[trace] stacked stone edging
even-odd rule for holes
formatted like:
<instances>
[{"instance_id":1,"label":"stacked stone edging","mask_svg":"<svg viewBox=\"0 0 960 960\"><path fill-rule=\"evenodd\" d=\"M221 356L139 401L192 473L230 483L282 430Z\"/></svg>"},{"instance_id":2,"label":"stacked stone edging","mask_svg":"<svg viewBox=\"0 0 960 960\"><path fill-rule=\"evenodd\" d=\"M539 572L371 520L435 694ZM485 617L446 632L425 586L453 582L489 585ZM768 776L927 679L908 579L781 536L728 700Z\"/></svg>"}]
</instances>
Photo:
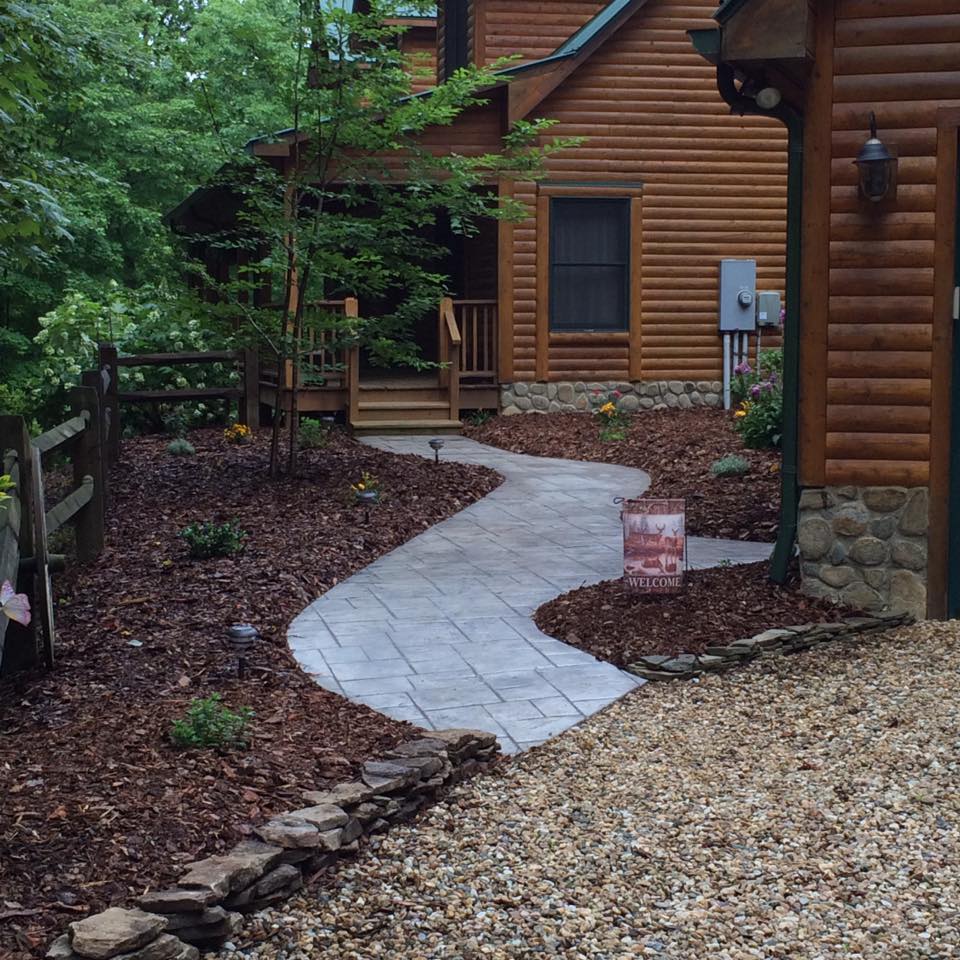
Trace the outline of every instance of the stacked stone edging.
<instances>
[{"instance_id":1,"label":"stacked stone edging","mask_svg":"<svg viewBox=\"0 0 960 960\"><path fill-rule=\"evenodd\" d=\"M810 649L815 646L869 633L880 632L915 622L910 614L887 614L875 616L849 618L835 623L807 624L766 630L751 637L738 640L728 645L707 647L703 654L682 653L675 656L650 655L627 667L628 671L649 680L659 681L689 679L707 672L719 672L759 657L784 655Z\"/></svg>"},{"instance_id":2,"label":"stacked stone edging","mask_svg":"<svg viewBox=\"0 0 960 960\"><path fill-rule=\"evenodd\" d=\"M802 560L803 590L807 594L871 612L887 609L923 617L926 612L928 543L928 489L924 488L847 486L804 490L801 495L798 543Z\"/></svg>"},{"instance_id":3,"label":"stacked stone edging","mask_svg":"<svg viewBox=\"0 0 960 960\"><path fill-rule=\"evenodd\" d=\"M687 409L698 407L720 407L722 403L722 383L718 381L676 381L590 382L579 381L535 382L518 381L501 385L501 411L505 416L528 412L552 413L557 412L583 412L591 410L591 396L596 392L611 393L616 390L621 394L616 406L623 412L632 413L642 410Z\"/></svg>"},{"instance_id":4,"label":"stacked stone edging","mask_svg":"<svg viewBox=\"0 0 960 960\"><path fill-rule=\"evenodd\" d=\"M216 949L238 933L243 926L244 916L290 897L302 888L305 877L332 868L340 857L358 853L361 838L387 830L391 824L409 819L453 785L470 776L497 757L500 748L495 735L481 731L456 729L436 732L398 745L381 759L364 763L359 780L341 783L325 791L304 791L303 800L310 805L277 816L254 830L259 839L244 840L229 851L189 864L174 888L146 893L137 899L137 910L115 907L70 924L67 932L54 941L46 956L52 960L198 960L199 949Z\"/></svg>"}]
</instances>

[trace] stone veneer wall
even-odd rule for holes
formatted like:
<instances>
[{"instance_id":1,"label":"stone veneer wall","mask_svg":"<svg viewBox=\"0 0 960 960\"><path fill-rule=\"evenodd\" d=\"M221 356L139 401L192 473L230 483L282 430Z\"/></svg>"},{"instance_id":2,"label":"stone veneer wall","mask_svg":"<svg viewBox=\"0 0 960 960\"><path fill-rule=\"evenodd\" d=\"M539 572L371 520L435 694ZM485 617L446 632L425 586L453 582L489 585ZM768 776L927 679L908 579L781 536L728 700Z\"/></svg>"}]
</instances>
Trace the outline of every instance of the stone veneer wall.
<instances>
[{"instance_id":1,"label":"stone veneer wall","mask_svg":"<svg viewBox=\"0 0 960 960\"><path fill-rule=\"evenodd\" d=\"M528 412L583 412L591 409L591 394L596 391L611 392L618 389L622 395L617 403L620 410L630 413L643 409L657 410L674 408L717 407L722 406L722 383L718 381L586 382L582 381L536 382L517 382L501 384L501 411L505 416Z\"/></svg>"},{"instance_id":2,"label":"stone veneer wall","mask_svg":"<svg viewBox=\"0 0 960 960\"><path fill-rule=\"evenodd\" d=\"M922 488L844 486L804 490L801 495L798 540L802 561L803 591L813 596L834 600L862 610L906 612L920 618L926 615L927 588L926 583L928 548L928 489Z\"/></svg>"}]
</instances>

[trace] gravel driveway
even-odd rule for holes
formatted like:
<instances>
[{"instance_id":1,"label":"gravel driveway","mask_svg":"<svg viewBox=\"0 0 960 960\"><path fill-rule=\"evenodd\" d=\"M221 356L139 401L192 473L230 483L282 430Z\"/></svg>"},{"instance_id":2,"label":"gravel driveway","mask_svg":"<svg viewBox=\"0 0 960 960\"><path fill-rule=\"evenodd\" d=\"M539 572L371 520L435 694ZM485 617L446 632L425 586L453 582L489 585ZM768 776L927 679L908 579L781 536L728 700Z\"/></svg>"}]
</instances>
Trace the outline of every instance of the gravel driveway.
<instances>
[{"instance_id":1,"label":"gravel driveway","mask_svg":"<svg viewBox=\"0 0 960 960\"><path fill-rule=\"evenodd\" d=\"M506 765L500 774L468 782L414 825L398 828L339 872L334 883L259 919L268 940L241 950L258 957L372 958L655 957L721 960L756 958L888 958L894 960L960 957L960 701L956 681L960 636L957 625L921 625L857 643L849 643L685 684L647 685L564 735Z\"/></svg>"}]
</instances>

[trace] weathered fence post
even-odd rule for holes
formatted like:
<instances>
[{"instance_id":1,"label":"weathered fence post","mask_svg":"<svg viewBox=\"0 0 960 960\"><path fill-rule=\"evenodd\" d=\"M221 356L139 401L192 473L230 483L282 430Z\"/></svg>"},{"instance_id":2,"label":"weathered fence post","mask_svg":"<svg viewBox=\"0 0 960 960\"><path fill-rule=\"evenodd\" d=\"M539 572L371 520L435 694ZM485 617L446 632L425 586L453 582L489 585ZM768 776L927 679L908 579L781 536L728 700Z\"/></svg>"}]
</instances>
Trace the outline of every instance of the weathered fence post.
<instances>
[{"instance_id":1,"label":"weathered fence post","mask_svg":"<svg viewBox=\"0 0 960 960\"><path fill-rule=\"evenodd\" d=\"M33 464L31 443L24 418L15 416L0 416L0 467L5 451L13 450L18 473L14 495L15 501L8 504L7 511L19 509L19 529L17 538L19 559L35 557L35 542L33 498ZM3 673L34 667L39 661L39 651L35 621L26 627L12 621L8 624L2 652ZM32 607L37 603L32 566L22 565L19 574L11 571L10 578L18 591L28 596Z\"/></svg>"},{"instance_id":2,"label":"weathered fence post","mask_svg":"<svg viewBox=\"0 0 960 960\"><path fill-rule=\"evenodd\" d=\"M259 360L258 351L254 348L246 348L242 350L243 373L243 395L239 402L238 418L240 422L254 429L259 426Z\"/></svg>"},{"instance_id":3,"label":"weathered fence post","mask_svg":"<svg viewBox=\"0 0 960 960\"><path fill-rule=\"evenodd\" d=\"M97 401L97 412L96 417L91 426L99 435L99 445L98 450L100 459L102 479L102 492L104 507L109 500L109 466L108 443L108 426L105 409L105 385L101 370L83 372L81 379L82 386L95 390Z\"/></svg>"},{"instance_id":4,"label":"weathered fence post","mask_svg":"<svg viewBox=\"0 0 960 960\"><path fill-rule=\"evenodd\" d=\"M120 456L120 422L118 350L113 344L99 343L98 348L99 369L108 373L109 378L103 394L104 406L104 414L107 426L107 451L110 464L116 463Z\"/></svg>"},{"instance_id":5,"label":"weathered fence post","mask_svg":"<svg viewBox=\"0 0 960 960\"><path fill-rule=\"evenodd\" d=\"M78 559L82 562L91 562L101 551L104 544L105 509L106 500L105 477L106 473L103 452L103 434L99 393L95 385L71 388L70 395L74 415L88 416L86 429L75 437L72 453L74 486L82 485L85 477L90 476L93 481L93 495L88 503L82 507L76 515L75 526ZM85 383L93 377L83 374ZM99 373L93 375L99 383Z\"/></svg>"}]
</instances>

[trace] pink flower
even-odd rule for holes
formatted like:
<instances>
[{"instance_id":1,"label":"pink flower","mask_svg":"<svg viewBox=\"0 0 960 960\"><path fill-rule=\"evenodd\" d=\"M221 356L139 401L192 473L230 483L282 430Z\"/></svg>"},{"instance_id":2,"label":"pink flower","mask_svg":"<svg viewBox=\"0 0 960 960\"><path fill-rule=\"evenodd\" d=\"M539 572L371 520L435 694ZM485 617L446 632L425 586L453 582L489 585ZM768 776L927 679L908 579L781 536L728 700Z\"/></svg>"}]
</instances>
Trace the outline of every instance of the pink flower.
<instances>
[{"instance_id":1,"label":"pink flower","mask_svg":"<svg viewBox=\"0 0 960 960\"><path fill-rule=\"evenodd\" d=\"M759 384L754 384L750 389L750 395L755 399L759 398L761 393L761 388Z\"/></svg>"}]
</instances>

